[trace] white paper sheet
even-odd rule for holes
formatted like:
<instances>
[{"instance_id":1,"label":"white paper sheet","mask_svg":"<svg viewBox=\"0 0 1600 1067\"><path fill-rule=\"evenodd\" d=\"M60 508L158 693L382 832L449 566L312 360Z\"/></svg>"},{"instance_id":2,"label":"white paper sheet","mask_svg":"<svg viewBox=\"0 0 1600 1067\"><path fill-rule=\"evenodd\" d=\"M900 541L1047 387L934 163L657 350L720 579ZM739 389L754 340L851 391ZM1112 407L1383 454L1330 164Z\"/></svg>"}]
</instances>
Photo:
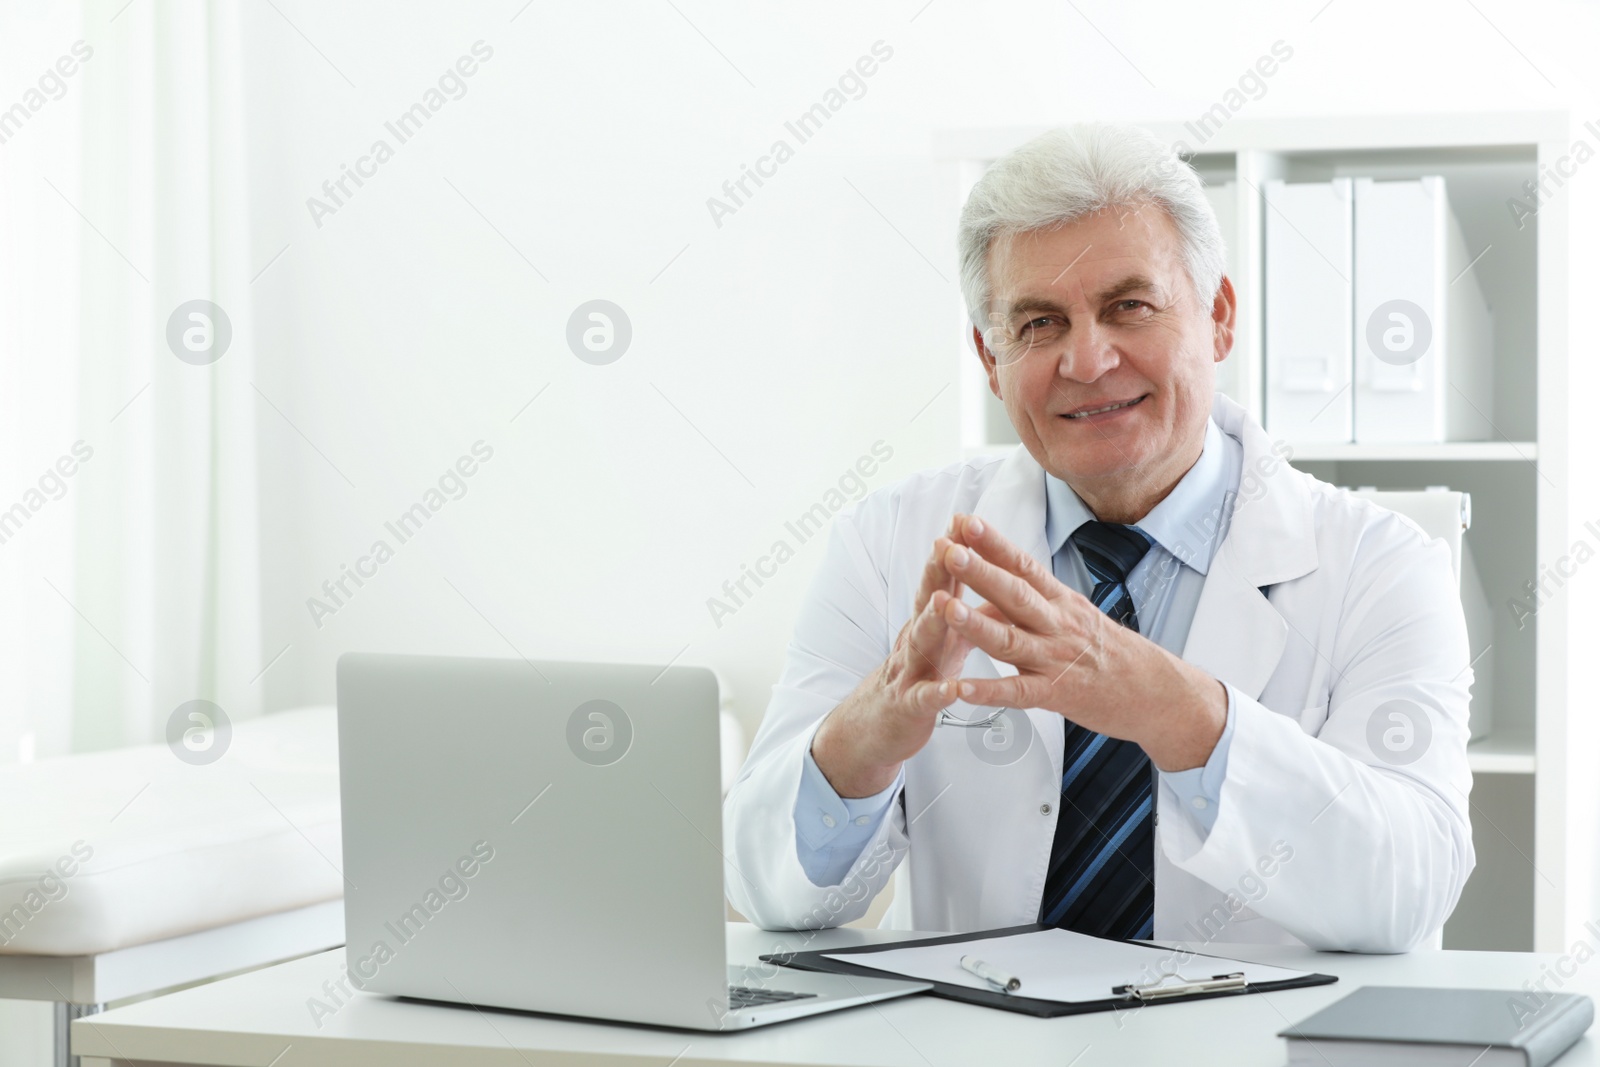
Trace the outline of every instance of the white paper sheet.
<instances>
[{"instance_id":1,"label":"white paper sheet","mask_svg":"<svg viewBox=\"0 0 1600 1067\"><path fill-rule=\"evenodd\" d=\"M989 990L995 987L961 967L960 958L967 954L1021 980L1016 996L1064 1002L1103 1000L1113 996L1113 987L1131 984L1145 985L1157 981L1163 972L1176 970L1186 980L1193 981L1242 971L1250 984L1304 977L1305 972L1205 955L1193 955L1181 950L1112 941L1058 929L947 944L888 950L867 954L826 954L830 958L914 978Z\"/></svg>"}]
</instances>

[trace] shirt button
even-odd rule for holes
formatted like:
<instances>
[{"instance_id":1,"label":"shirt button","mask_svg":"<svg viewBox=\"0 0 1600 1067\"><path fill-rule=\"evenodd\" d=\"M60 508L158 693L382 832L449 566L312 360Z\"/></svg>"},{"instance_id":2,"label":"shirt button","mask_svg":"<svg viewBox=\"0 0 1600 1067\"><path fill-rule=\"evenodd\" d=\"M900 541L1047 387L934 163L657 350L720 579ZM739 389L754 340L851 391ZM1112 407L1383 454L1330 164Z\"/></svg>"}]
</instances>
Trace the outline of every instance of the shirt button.
<instances>
[{"instance_id":1,"label":"shirt button","mask_svg":"<svg viewBox=\"0 0 1600 1067\"><path fill-rule=\"evenodd\" d=\"M835 826L836 822L833 816L825 813L822 817L822 821L825 826L831 828Z\"/></svg>"},{"instance_id":2,"label":"shirt button","mask_svg":"<svg viewBox=\"0 0 1600 1067\"><path fill-rule=\"evenodd\" d=\"M856 818L854 821L856 826L863 826L867 825L869 821L869 816L863 815Z\"/></svg>"},{"instance_id":3,"label":"shirt button","mask_svg":"<svg viewBox=\"0 0 1600 1067\"><path fill-rule=\"evenodd\" d=\"M1195 796L1191 801L1192 806L1198 810L1203 810L1208 807L1208 802L1206 798L1202 796Z\"/></svg>"},{"instance_id":4,"label":"shirt button","mask_svg":"<svg viewBox=\"0 0 1600 1067\"><path fill-rule=\"evenodd\" d=\"M1040 806L1040 814L1046 816L1050 814L1052 810L1052 806L1048 803L1045 803Z\"/></svg>"}]
</instances>

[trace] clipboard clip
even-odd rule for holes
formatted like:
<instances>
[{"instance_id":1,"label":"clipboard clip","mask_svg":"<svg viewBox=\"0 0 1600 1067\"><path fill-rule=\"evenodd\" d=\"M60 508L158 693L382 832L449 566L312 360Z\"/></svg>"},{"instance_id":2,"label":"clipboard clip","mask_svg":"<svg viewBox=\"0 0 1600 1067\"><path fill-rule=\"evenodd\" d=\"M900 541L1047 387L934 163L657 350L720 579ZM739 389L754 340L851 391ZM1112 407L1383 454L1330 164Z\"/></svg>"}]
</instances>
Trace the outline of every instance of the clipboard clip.
<instances>
[{"instance_id":1,"label":"clipboard clip","mask_svg":"<svg viewBox=\"0 0 1600 1067\"><path fill-rule=\"evenodd\" d=\"M1247 983L1243 972L1216 975L1209 979L1188 979L1175 971L1163 972L1154 982L1142 985L1128 984L1111 988L1113 994L1141 1001L1151 1001L1215 991L1246 989ZM1177 979L1173 984L1167 984L1167 979Z\"/></svg>"}]
</instances>

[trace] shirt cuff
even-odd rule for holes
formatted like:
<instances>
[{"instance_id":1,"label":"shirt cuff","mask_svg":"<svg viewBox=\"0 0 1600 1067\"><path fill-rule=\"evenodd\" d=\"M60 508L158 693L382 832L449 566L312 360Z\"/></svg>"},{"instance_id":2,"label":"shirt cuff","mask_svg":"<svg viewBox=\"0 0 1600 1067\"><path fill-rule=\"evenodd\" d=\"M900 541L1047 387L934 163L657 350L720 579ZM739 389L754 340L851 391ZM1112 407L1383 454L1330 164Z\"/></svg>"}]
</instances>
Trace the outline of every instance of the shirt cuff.
<instances>
[{"instance_id":1,"label":"shirt cuff","mask_svg":"<svg viewBox=\"0 0 1600 1067\"><path fill-rule=\"evenodd\" d=\"M818 886L837 885L876 833L904 779L903 768L889 787L877 794L862 798L840 798L818 766L807 747L794 812L798 858L809 879Z\"/></svg>"},{"instance_id":2,"label":"shirt cuff","mask_svg":"<svg viewBox=\"0 0 1600 1067\"><path fill-rule=\"evenodd\" d=\"M1181 806L1204 838L1208 834L1216 821L1221 789L1226 773L1228 754L1235 725L1234 692L1233 687L1224 683L1228 698L1225 727L1206 763L1200 767L1164 774L1163 778L1173 790Z\"/></svg>"}]
</instances>

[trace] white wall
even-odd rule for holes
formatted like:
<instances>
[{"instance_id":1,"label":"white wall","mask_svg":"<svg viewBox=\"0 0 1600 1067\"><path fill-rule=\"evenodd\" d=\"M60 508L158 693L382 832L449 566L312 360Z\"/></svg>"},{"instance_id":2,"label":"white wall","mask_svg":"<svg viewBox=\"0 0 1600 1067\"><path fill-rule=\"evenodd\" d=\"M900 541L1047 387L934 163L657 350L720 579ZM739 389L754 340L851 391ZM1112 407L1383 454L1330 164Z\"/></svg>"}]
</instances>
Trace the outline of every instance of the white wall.
<instances>
[{"instance_id":1,"label":"white wall","mask_svg":"<svg viewBox=\"0 0 1600 1067\"><path fill-rule=\"evenodd\" d=\"M568 23L536 6L508 25L510 12L318 25L312 12L299 24L361 88L354 91L266 9L252 58L263 183L256 200L263 261L286 243L290 250L258 281L261 387L356 486L354 490L283 419L264 427L270 640L293 647L265 679L276 703L330 699L334 657L360 647L561 656L711 663L726 673L753 722L778 663L788 619L821 548L815 540L719 629L705 605L879 439L895 451L874 486L952 454L948 283L845 183L858 187L950 279L949 177L924 163L925 131L900 129L870 110L896 89L900 51L825 131L719 230L704 202L876 40L900 29L866 22L808 42L806 25L764 27L697 11L695 22L761 86L753 91L670 6L642 4ZM450 103L341 211L314 229L304 199L480 38L495 49L463 99ZM305 601L478 438L495 447L495 459L335 617L314 628ZM587 366L566 350L565 321L579 303L598 296L623 305L634 325L633 347L612 366Z\"/></svg>"}]
</instances>

